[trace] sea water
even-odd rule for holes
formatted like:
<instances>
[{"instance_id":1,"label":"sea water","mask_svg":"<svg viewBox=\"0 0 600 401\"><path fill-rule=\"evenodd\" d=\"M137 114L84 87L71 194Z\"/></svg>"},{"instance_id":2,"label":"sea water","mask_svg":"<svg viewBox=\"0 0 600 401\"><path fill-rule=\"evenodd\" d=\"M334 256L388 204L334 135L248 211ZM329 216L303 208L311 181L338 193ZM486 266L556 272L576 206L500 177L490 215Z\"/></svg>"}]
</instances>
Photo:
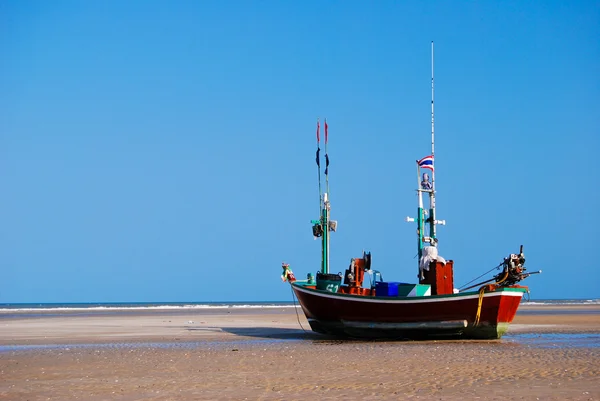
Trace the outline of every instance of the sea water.
<instances>
[{"instance_id":1,"label":"sea water","mask_svg":"<svg viewBox=\"0 0 600 401\"><path fill-rule=\"evenodd\" d=\"M87 316L91 315L98 316L136 314L142 312L150 313L163 311L175 314L179 312L183 314L196 310L209 311L221 311L225 309L249 309L253 310L260 309L280 309L300 306L296 303L290 302L149 302L127 302L125 303L0 303L0 318L22 318L72 316Z\"/></svg>"},{"instance_id":2,"label":"sea water","mask_svg":"<svg viewBox=\"0 0 600 401\"><path fill-rule=\"evenodd\" d=\"M299 304L291 302L131 302L126 303L8 303L0 304L0 321L4 319L69 316L123 315L145 313L151 314L165 312L172 314L184 314L197 310L219 313L226 309L230 309L254 311L262 309L277 309L298 308ZM505 335L501 341L527 346L545 348L572 348L587 347L596 348L600 347L600 333L509 333ZM559 306L600 305L600 299L566 299L564 300L535 300L523 301L520 305L532 307L518 309L517 313L538 315L549 314L598 314L598 310L587 310L564 308ZM196 348L206 345L200 342L178 343L169 342L161 343L142 343L78 344L52 345L10 345L0 346L0 352L51 349L68 349L91 347L122 348L127 347L170 348ZM314 341L314 337L298 330L298 335L277 339L256 339L240 341L246 344L251 343L297 341ZM228 345L236 341L227 341Z\"/></svg>"}]
</instances>

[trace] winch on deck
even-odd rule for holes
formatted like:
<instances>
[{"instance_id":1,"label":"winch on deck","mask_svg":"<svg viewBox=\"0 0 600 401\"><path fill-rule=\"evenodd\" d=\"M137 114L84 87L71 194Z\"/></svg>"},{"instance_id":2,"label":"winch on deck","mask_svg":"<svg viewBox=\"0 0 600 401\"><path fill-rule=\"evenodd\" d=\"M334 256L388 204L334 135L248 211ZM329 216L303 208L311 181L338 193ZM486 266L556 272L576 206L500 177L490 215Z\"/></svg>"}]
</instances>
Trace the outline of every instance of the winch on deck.
<instances>
[{"instance_id":1,"label":"winch on deck","mask_svg":"<svg viewBox=\"0 0 600 401\"><path fill-rule=\"evenodd\" d=\"M363 284L365 271L371 270L371 253L363 252L363 258L353 258L348 269L346 269L344 276L343 286L340 287L339 292L347 294L368 295L372 295L373 291L369 288L362 288Z\"/></svg>"},{"instance_id":2,"label":"winch on deck","mask_svg":"<svg viewBox=\"0 0 600 401\"><path fill-rule=\"evenodd\" d=\"M502 266L503 268L501 272L494 276L494 279L498 285L507 286L512 286L526 278L530 275L541 273L541 270L536 272L526 273L525 258L523 252L523 245L520 246L519 254L512 254L503 260Z\"/></svg>"},{"instance_id":3,"label":"winch on deck","mask_svg":"<svg viewBox=\"0 0 600 401\"><path fill-rule=\"evenodd\" d=\"M511 285L515 284L523 279L523 274L527 268L524 267L525 259L523 253L523 246L520 246L520 254L512 254L508 257L504 259L503 267L504 267L503 272L498 274L495 278L497 282L502 281L506 285Z\"/></svg>"}]
</instances>

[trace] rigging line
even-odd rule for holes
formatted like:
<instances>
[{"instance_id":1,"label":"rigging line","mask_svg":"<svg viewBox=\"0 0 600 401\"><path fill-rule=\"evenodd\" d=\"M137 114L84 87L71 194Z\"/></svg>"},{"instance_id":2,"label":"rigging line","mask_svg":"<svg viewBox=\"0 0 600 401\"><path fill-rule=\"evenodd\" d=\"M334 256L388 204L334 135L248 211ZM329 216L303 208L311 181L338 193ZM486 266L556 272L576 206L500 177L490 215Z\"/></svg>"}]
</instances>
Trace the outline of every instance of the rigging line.
<instances>
[{"instance_id":1,"label":"rigging line","mask_svg":"<svg viewBox=\"0 0 600 401\"><path fill-rule=\"evenodd\" d=\"M319 214L321 213L322 203L322 195L321 182L320 161L320 124L319 119L317 119L317 123L316 136L317 142L316 161L318 168L318 174L319 196Z\"/></svg>"},{"instance_id":2,"label":"rigging line","mask_svg":"<svg viewBox=\"0 0 600 401\"><path fill-rule=\"evenodd\" d=\"M466 283L459 287L459 289L461 289L474 282L475 281L488 274L495 269L498 269L501 265L502 267L502 263L499 264L488 271L484 273L472 280Z\"/></svg>"},{"instance_id":3,"label":"rigging line","mask_svg":"<svg viewBox=\"0 0 600 401\"><path fill-rule=\"evenodd\" d=\"M296 306L295 297L295 296L291 283L290 284L290 289L292 293L292 295L294 307L296 314L297 320L300 326L304 333L308 333L307 330L305 330L300 321L298 311Z\"/></svg>"}]
</instances>

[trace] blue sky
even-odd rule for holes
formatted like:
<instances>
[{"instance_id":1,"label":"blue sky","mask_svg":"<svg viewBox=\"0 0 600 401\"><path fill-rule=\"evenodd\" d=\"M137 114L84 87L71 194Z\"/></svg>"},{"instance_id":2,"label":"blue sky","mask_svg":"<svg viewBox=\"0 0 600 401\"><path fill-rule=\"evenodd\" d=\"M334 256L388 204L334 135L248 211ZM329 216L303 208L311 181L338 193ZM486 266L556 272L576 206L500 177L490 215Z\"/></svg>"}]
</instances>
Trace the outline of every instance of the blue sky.
<instances>
[{"instance_id":1,"label":"blue sky","mask_svg":"<svg viewBox=\"0 0 600 401\"><path fill-rule=\"evenodd\" d=\"M448 221L438 232L442 257L455 260L455 283L457 287L495 266L523 243L529 269L545 272L527 280L533 298L599 298L600 273L593 258L599 241L600 165L597 156L600 139L600 4L592 1L499 2L219 1L149 1L4 1L0 6L0 187L0 302L251 301L292 301L289 287L280 282L281 262L286 260L300 278L319 269L319 242L312 239L310 220L318 217L315 124L317 117L328 119L332 216L339 223L331 244L332 271L341 271L365 249L372 252L374 266L390 281L415 281L417 272L415 226L402 220L416 211L414 162L430 150L430 42L435 40L436 116L436 168L438 217Z\"/></svg>"}]
</instances>

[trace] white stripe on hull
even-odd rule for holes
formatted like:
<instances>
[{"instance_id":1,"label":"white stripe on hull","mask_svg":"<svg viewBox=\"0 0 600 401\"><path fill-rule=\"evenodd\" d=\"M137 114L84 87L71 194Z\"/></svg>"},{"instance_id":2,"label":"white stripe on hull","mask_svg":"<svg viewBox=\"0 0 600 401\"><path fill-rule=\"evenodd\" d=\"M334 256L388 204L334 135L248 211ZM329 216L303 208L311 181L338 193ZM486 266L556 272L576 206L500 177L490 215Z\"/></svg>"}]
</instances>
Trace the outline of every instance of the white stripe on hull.
<instances>
[{"instance_id":1,"label":"white stripe on hull","mask_svg":"<svg viewBox=\"0 0 600 401\"><path fill-rule=\"evenodd\" d=\"M300 286L293 285L294 289L301 292L319 297L356 302L373 303L405 304L422 303L445 302L459 301L479 298L479 294L463 295L456 295L442 296L438 297L434 296L414 297L398 299L378 298L371 298L363 296L355 296L344 294L344 295L305 289ZM505 296L522 297L524 293L516 291L506 291L500 290L498 291L490 292L484 294L484 298L488 298L498 296Z\"/></svg>"}]
</instances>

